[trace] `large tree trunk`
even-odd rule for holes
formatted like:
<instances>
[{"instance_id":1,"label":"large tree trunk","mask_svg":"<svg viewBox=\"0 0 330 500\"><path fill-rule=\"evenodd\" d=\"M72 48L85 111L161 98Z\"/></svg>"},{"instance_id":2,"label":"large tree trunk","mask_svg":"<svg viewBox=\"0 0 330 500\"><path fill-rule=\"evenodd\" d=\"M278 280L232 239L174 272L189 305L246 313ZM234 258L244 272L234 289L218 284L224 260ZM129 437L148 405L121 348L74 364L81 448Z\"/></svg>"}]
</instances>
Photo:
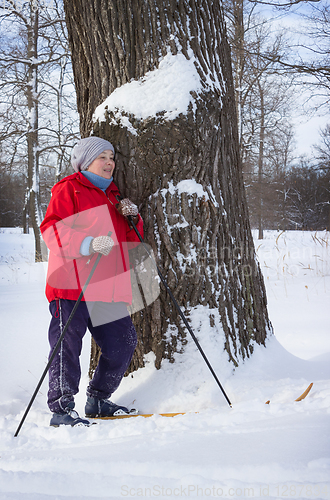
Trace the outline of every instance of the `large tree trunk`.
<instances>
[{"instance_id":1,"label":"large tree trunk","mask_svg":"<svg viewBox=\"0 0 330 500\"><path fill-rule=\"evenodd\" d=\"M208 0L190 2L186 0L65 0L65 7L71 47L82 136L99 135L114 143L117 153L115 179L123 194L138 204L145 223L145 239L153 249L158 262L177 300L189 317L198 305L204 306L212 328L219 317L224 335L224 344L229 360L236 365L251 354L255 343L263 344L271 328L267 313L266 298L263 280L256 258L250 230L239 156L238 135L229 47L227 43L220 1ZM143 118L121 111L105 110L105 121L93 122L93 112L115 89L134 79L140 79L150 70L156 71L161 59L169 52L175 55L181 52L187 60L194 59L200 85L199 90L191 93L187 110L170 120L164 113ZM173 359L173 354L184 347L186 339L177 314L166 292L162 291L160 297L146 309L135 314L133 319L139 335L139 342L131 368L143 367L143 355L151 350L156 354L156 367L165 358ZM183 70L179 80L187 78Z\"/></svg>"}]
</instances>

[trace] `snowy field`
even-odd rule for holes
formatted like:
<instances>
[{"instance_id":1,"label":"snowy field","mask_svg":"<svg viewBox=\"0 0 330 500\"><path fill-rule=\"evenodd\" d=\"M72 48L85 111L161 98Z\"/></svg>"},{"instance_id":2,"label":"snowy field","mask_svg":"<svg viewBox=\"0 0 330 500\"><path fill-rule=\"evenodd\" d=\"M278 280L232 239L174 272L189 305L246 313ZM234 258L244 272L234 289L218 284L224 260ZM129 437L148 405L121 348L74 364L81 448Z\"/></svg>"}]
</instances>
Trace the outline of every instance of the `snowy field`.
<instances>
[{"instance_id":1,"label":"snowy field","mask_svg":"<svg viewBox=\"0 0 330 500\"><path fill-rule=\"evenodd\" d=\"M270 317L276 332L265 347L257 347L253 357L233 372L220 348L221 336L212 333L200 308L193 310L190 319L194 329L233 405L229 407L201 357L190 341L184 355L178 355L176 364L164 363L161 371L154 370L151 355L144 369L125 379L113 399L118 403L138 407L141 412L162 412L183 411L188 413L174 418L154 417L101 422L89 428L49 428L50 415L46 405L47 386L45 382L17 438L14 434L45 366L48 354L47 332L49 320L48 305L44 295L45 263L33 263L33 238L17 229L0 230L0 299L1 317L0 390L0 500L79 500L141 498L177 498L286 499L330 499L330 234L323 232L266 232L264 240L255 242L267 289ZM86 335L82 360L83 378L76 404L78 411L83 414L90 342ZM315 383L310 393L301 403L294 401L311 382Z\"/></svg>"}]
</instances>

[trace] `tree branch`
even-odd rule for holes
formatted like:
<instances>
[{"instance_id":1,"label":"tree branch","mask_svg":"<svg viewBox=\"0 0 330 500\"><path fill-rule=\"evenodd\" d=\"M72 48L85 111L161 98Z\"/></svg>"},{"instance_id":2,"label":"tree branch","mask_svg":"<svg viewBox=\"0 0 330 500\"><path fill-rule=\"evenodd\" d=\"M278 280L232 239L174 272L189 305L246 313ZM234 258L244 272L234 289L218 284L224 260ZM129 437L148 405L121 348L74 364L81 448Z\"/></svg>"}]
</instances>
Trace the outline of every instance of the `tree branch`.
<instances>
[{"instance_id":1,"label":"tree branch","mask_svg":"<svg viewBox=\"0 0 330 500\"><path fill-rule=\"evenodd\" d=\"M318 3L322 0L291 0L288 2L280 3L282 2L275 2L269 1L269 2L262 0L249 0L249 2L255 4L259 4L273 6L280 8L289 7L302 3Z\"/></svg>"}]
</instances>

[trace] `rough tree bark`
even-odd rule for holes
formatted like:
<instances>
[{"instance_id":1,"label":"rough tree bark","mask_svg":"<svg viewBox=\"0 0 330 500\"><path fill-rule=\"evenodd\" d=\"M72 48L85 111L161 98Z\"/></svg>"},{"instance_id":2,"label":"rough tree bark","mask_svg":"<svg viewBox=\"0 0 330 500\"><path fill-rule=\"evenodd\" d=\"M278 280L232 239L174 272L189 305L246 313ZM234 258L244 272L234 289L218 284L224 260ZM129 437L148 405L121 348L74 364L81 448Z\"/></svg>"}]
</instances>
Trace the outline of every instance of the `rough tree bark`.
<instances>
[{"instance_id":1,"label":"rough tree bark","mask_svg":"<svg viewBox=\"0 0 330 500\"><path fill-rule=\"evenodd\" d=\"M268 317L263 279L256 258L250 230L239 155L239 145L229 46L227 42L222 12L219 0L64 0L70 40L82 136L99 135L114 142L117 153L115 179L123 194L138 204L145 223L145 239L151 246L177 300L189 317L196 305L203 305L212 327L220 317L229 360L236 365L251 354L255 343L264 344L266 337L272 330ZM122 121L113 110L106 110L105 121L93 122L93 112L113 91L134 79L142 79L147 72L157 70L161 59L169 53L175 55L181 52L188 61L193 59L200 81L200 90L191 94L188 109L170 121L163 112L144 119L129 114ZM158 300L132 317L139 335L139 343L130 369L143 366L143 355L151 350L155 353L157 368L164 358L173 359L173 354L184 347L186 334L166 293L162 291ZM178 186L182 180L194 180L203 191L190 194ZM119 112L122 119L126 110ZM179 77L185 79L184 71ZM129 121L130 127L123 125Z\"/></svg>"}]
</instances>

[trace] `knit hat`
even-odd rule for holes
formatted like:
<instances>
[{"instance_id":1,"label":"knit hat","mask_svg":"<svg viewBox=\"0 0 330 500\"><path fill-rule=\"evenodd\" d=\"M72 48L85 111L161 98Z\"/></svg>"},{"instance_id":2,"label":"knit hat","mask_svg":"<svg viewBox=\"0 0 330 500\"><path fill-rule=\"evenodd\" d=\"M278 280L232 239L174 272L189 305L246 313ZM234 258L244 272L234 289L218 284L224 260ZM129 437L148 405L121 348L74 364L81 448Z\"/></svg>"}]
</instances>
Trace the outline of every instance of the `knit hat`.
<instances>
[{"instance_id":1,"label":"knit hat","mask_svg":"<svg viewBox=\"0 0 330 500\"><path fill-rule=\"evenodd\" d=\"M115 153L113 145L108 141L101 138L92 136L87 138L81 139L74 147L72 151L71 158L71 163L73 167L76 172L81 171L87 170L89 166L103 151L107 150L111 150Z\"/></svg>"}]
</instances>

